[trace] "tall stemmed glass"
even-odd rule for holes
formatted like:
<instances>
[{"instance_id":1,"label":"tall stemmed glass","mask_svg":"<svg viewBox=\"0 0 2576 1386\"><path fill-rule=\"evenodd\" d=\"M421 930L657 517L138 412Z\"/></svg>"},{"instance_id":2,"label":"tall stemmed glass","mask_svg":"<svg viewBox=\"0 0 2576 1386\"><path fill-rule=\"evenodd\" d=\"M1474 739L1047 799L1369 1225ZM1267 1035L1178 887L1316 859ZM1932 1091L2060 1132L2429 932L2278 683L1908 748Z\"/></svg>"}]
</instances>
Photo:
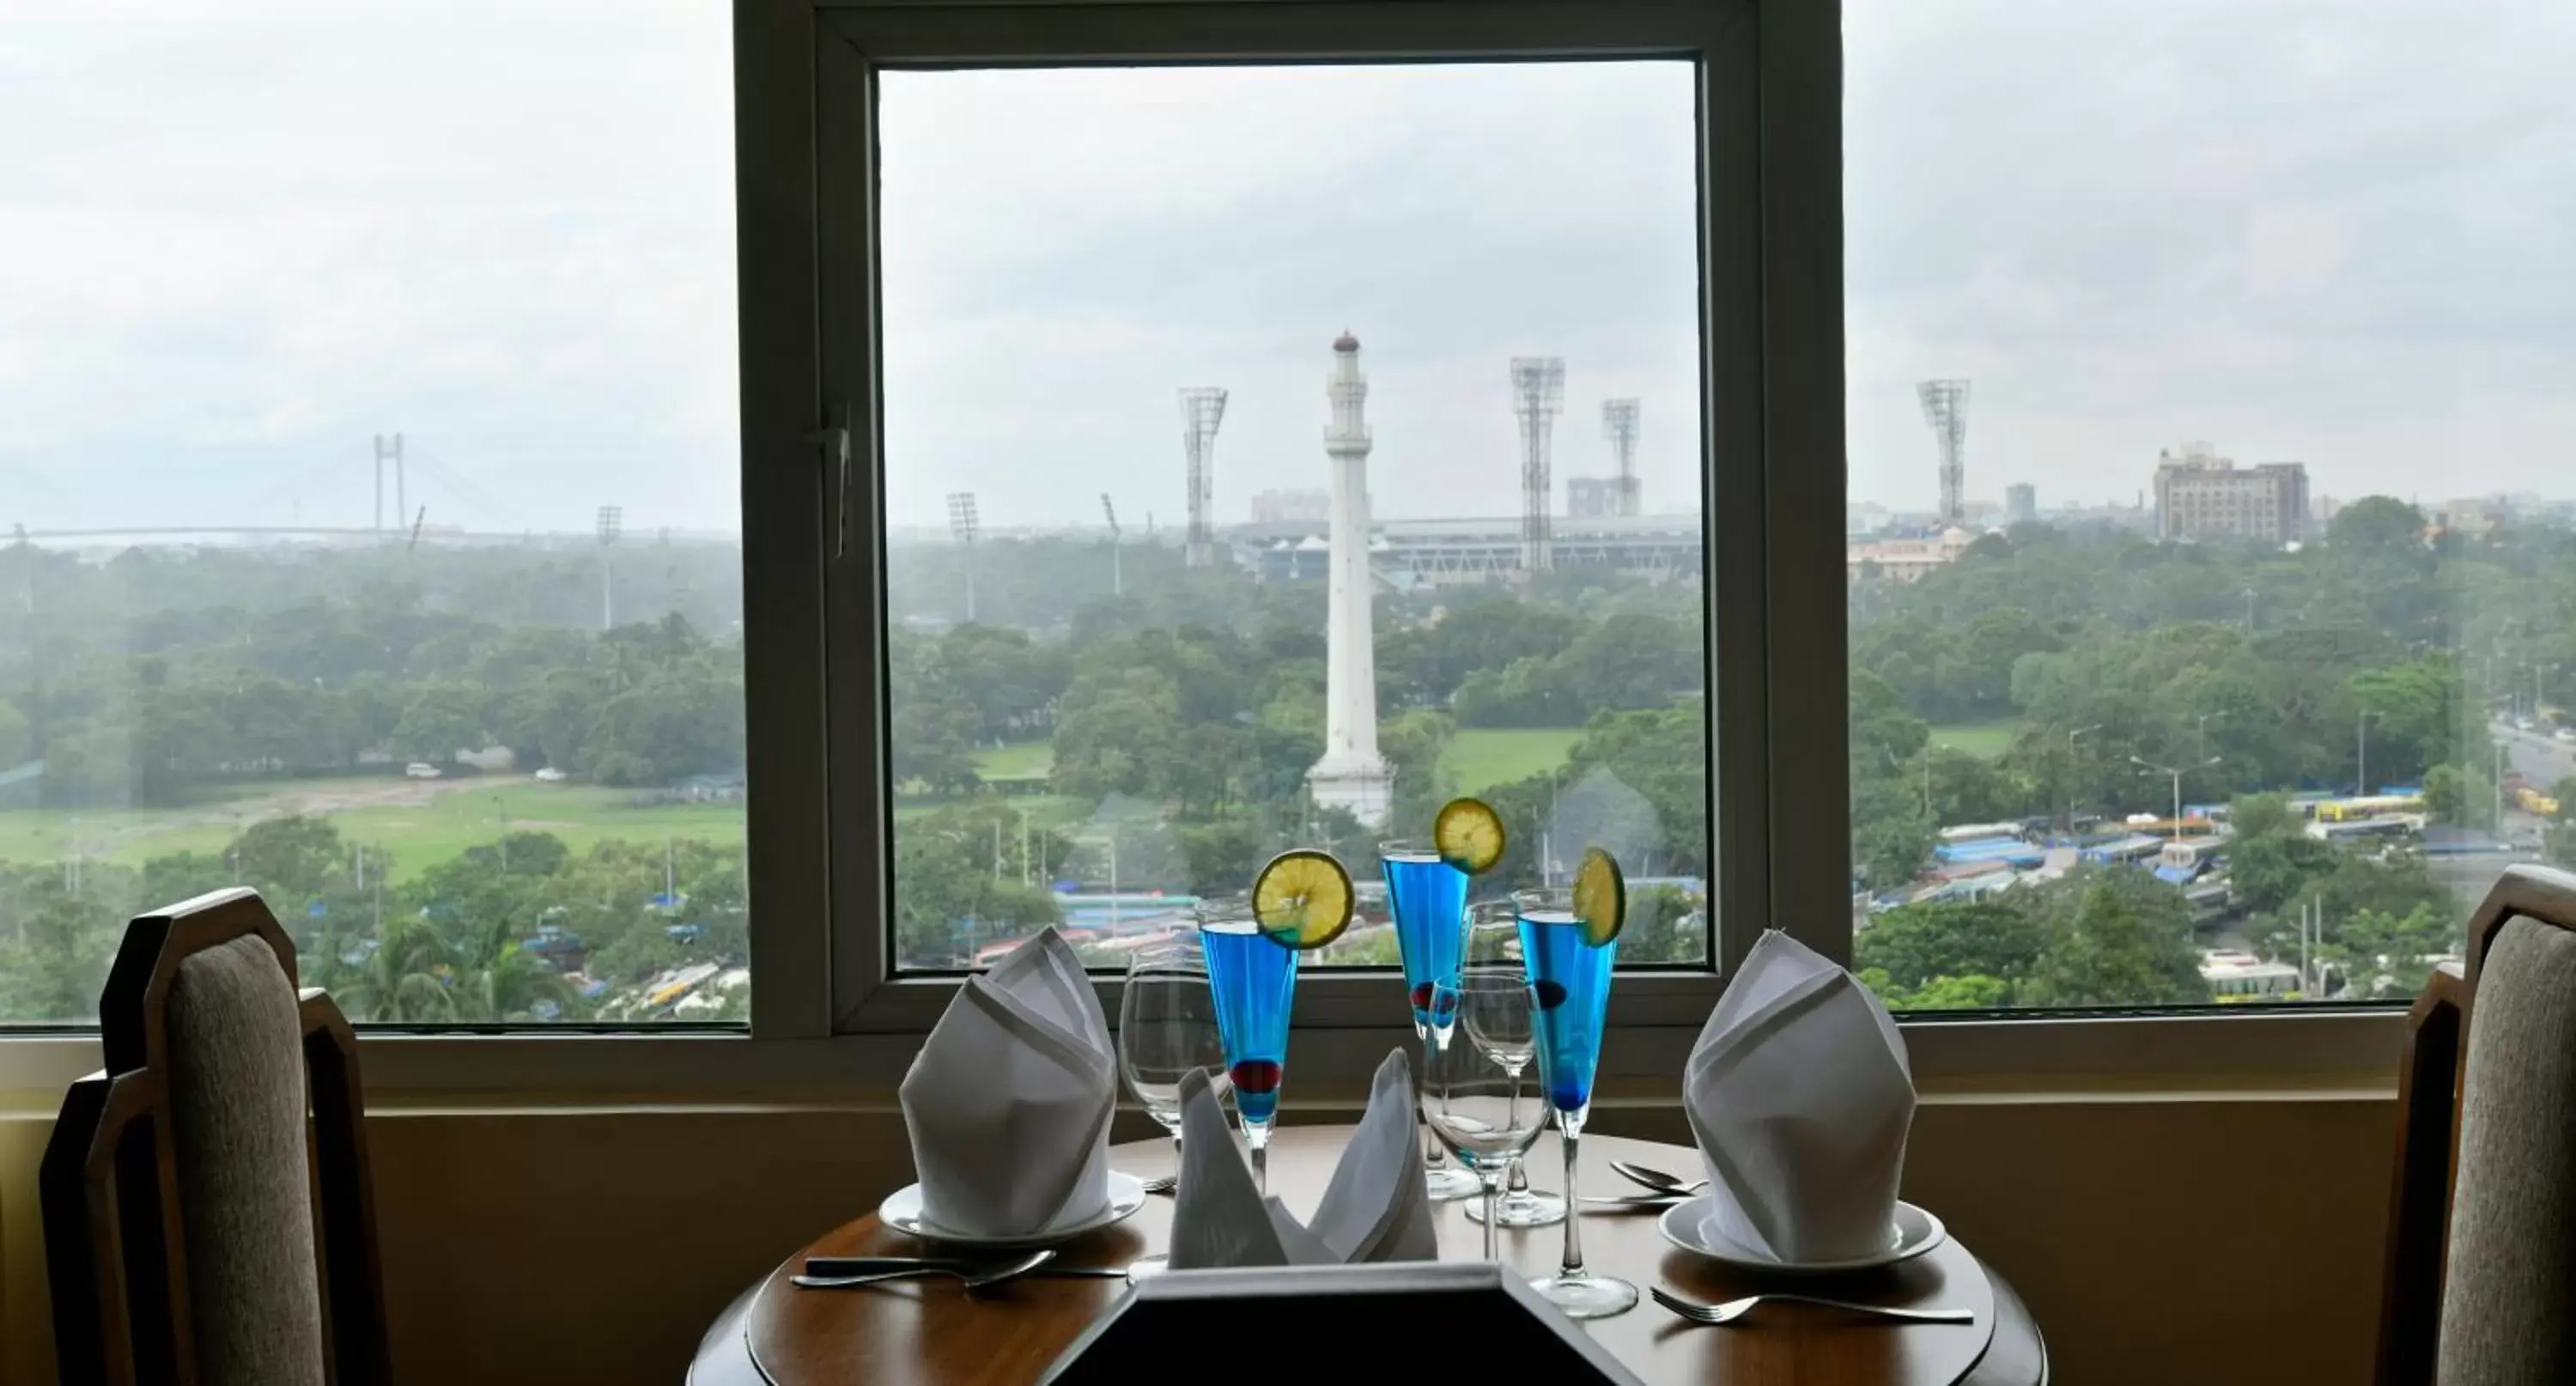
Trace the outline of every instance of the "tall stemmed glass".
<instances>
[{"instance_id":1,"label":"tall stemmed glass","mask_svg":"<svg viewBox=\"0 0 2576 1386\"><path fill-rule=\"evenodd\" d=\"M1430 844L1400 841L1381 843L1378 849L1418 1039L1427 1046L1429 1038L1428 1003L1433 987L1457 985L1465 947L1468 874L1446 861ZM1449 1166L1425 1127L1424 1162L1430 1195L1435 1201L1473 1197L1482 1186L1474 1173Z\"/></svg>"},{"instance_id":2,"label":"tall stemmed glass","mask_svg":"<svg viewBox=\"0 0 2576 1386\"><path fill-rule=\"evenodd\" d=\"M1594 943L1575 908L1573 893L1561 887L1515 893L1524 963L1535 1009L1534 1033L1543 1087L1561 1133L1567 1195L1578 1189L1579 1140L1588 1109L1612 980L1616 940ZM1584 1265L1580 1241L1581 1216L1565 1217L1564 1249L1559 1273L1535 1286L1571 1318L1584 1319L1615 1315L1636 1305L1637 1287L1621 1279L1591 1274Z\"/></svg>"},{"instance_id":3,"label":"tall stemmed glass","mask_svg":"<svg viewBox=\"0 0 2576 1386\"><path fill-rule=\"evenodd\" d=\"M1119 1000L1118 1057L1122 1076L1149 1117L1169 1132L1174 1140L1177 1173L1181 1128L1180 1082L1190 1072L1201 1068L1212 1074L1215 1094L1222 1101L1228 1086L1227 1065L1203 945L1195 936L1187 936L1140 950L1131 960ZM1131 1278L1160 1272L1167 1258L1157 1255L1139 1259L1130 1266Z\"/></svg>"},{"instance_id":4,"label":"tall stemmed glass","mask_svg":"<svg viewBox=\"0 0 2576 1386\"><path fill-rule=\"evenodd\" d=\"M1473 990L1481 986L1498 985L1519 989L1526 985L1525 971L1518 955L1517 916L1508 904L1500 906L1479 906L1472 912L1467 959L1462 975L1462 989ZM1511 1162L1504 1194L1492 1213L1502 1227L1527 1228L1553 1225L1567 1216L1565 1200L1556 1193L1531 1189L1525 1159ZM1532 1033L1524 1028L1512 1043L1500 1042L1490 1035L1477 1036L1479 1046L1514 1079L1516 1099L1521 1079L1535 1057ZM1483 1206L1472 1206L1466 1211L1470 1220L1483 1221L1487 1215ZM1547 1109L1543 1096L1530 1092L1529 1099L1542 1113Z\"/></svg>"},{"instance_id":5,"label":"tall stemmed glass","mask_svg":"<svg viewBox=\"0 0 2576 1386\"><path fill-rule=\"evenodd\" d=\"M1459 987L1435 983L1426 997L1425 1079L1418 1098L1426 1126L1478 1180L1484 1207L1484 1258L1498 1261L1495 1210L1506 1171L1520 1160L1545 1124L1544 1104L1519 1100L1518 1079L1489 1057L1486 1038L1516 1036L1526 1049L1533 1021L1530 989L1518 979L1468 976Z\"/></svg>"},{"instance_id":6,"label":"tall stemmed glass","mask_svg":"<svg viewBox=\"0 0 2576 1386\"><path fill-rule=\"evenodd\" d=\"M1266 1193L1266 1149L1274 1125L1284 1069L1299 951L1265 934L1246 908L1201 910L1199 930L1239 1126L1243 1131L1257 1185Z\"/></svg>"}]
</instances>

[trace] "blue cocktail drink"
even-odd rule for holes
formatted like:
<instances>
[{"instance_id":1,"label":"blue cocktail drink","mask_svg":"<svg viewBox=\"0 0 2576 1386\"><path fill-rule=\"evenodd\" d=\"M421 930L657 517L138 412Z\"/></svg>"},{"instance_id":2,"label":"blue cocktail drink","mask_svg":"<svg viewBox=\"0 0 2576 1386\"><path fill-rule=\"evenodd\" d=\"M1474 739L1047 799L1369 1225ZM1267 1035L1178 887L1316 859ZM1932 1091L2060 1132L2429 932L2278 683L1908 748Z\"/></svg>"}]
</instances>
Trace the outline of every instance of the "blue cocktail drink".
<instances>
[{"instance_id":1,"label":"blue cocktail drink","mask_svg":"<svg viewBox=\"0 0 2576 1386\"><path fill-rule=\"evenodd\" d=\"M1464 963L1468 873L1442 859L1429 844L1389 842L1379 846L1391 918L1397 937L1417 1038L1426 1040L1429 1018L1425 1010L1435 987L1457 988ZM1425 1165L1430 1194L1436 1200L1470 1198L1482 1190L1473 1173L1450 1165L1426 1128Z\"/></svg>"},{"instance_id":2,"label":"blue cocktail drink","mask_svg":"<svg viewBox=\"0 0 2576 1386\"><path fill-rule=\"evenodd\" d=\"M1263 933L1249 916L1201 919L1199 928L1239 1122L1250 1150L1256 1177L1266 1185L1266 1150L1282 1086L1299 952Z\"/></svg>"},{"instance_id":3,"label":"blue cocktail drink","mask_svg":"<svg viewBox=\"0 0 2576 1386\"><path fill-rule=\"evenodd\" d=\"M1588 921L1578 907L1578 892L1551 888L1515 894L1526 979L1531 989L1532 1027L1544 1094L1557 1118L1565 1164L1565 1188L1570 1199L1578 1188L1577 1168L1580 1137L1588 1108L1604 1032L1615 960L1618 920ZM1558 1275L1535 1283L1537 1288L1572 1318L1596 1318L1624 1312L1638 1301L1635 1285L1586 1271L1580 1247L1580 1216L1570 1212L1565 1221L1564 1255Z\"/></svg>"}]
</instances>

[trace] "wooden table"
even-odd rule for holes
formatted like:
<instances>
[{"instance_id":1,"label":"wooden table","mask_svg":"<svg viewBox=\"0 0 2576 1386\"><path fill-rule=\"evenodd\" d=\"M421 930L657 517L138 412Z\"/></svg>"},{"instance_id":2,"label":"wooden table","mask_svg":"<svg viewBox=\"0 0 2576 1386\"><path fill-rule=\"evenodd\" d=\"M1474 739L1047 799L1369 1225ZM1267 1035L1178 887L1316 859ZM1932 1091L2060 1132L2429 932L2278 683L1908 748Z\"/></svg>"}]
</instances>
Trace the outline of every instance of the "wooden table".
<instances>
[{"instance_id":1,"label":"wooden table","mask_svg":"<svg viewBox=\"0 0 2576 1386\"><path fill-rule=\"evenodd\" d=\"M1896 1306L1971 1307L1979 1312L1975 1325L1882 1325L1798 1306L1767 1306L1738 1328L1690 1326L1646 1298L1628 1313L1586 1325L1598 1340L1648 1383L1797 1383L1801 1386L2039 1386L2049 1376L2042 1337L2014 1292L1955 1239L1897 1268L1823 1281L1755 1280L1673 1248L1661 1239L1653 1213L1587 1213L1582 1228L1587 1264L1645 1287L1658 1283L1706 1301L1766 1290L1798 1290ZM881 1227L872 1213L826 1233L737 1300L707 1333L690 1375L691 1386L1026 1386L1126 1287L1122 1280L1030 1277L981 1298L966 1298L953 1281L901 1282L864 1290L800 1291L787 1282L811 1254L923 1254L925 1245ZM1301 1216L1318 1201L1350 1127L1296 1127L1278 1131L1269 1158L1271 1186ZM1156 1196L1130 1220L1062 1248L1067 1264L1118 1265L1164 1248L1173 1202ZM1696 1176L1698 1156L1686 1148L1594 1135L1584 1141L1584 1193L1635 1193L1607 1164L1616 1157ZM1557 1267L1561 1226L1502 1233L1503 1259L1534 1278ZM1480 1258L1482 1230L1452 1203L1436 1211L1442 1259ZM1171 1172L1173 1147L1159 1140L1114 1147L1115 1167L1145 1177ZM1562 1160L1550 1133L1530 1155L1538 1187L1555 1188Z\"/></svg>"}]
</instances>

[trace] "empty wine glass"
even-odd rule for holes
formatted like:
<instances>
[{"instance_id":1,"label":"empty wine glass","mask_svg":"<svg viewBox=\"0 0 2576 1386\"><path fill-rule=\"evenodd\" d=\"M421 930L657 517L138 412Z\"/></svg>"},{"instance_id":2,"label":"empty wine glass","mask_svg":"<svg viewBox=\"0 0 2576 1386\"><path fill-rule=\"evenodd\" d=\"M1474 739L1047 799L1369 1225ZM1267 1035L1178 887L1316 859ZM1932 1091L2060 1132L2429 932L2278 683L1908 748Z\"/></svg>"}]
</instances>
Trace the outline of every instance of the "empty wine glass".
<instances>
[{"instance_id":1,"label":"empty wine glass","mask_svg":"<svg viewBox=\"0 0 2576 1386\"><path fill-rule=\"evenodd\" d=\"M1480 907L1472 917L1463 985L1469 988L1485 986L1521 987L1527 984L1519 954L1518 915L1509 905ZM1556 1193L1531 1189L1525 1160L1511 1163L1504 1194L1494 1212L1502 1227L1529 1228L1555 1225L1567 1216L1566 1201ZM1497 1044L1480 1037L1478 1043L1518 1082L1534 1058L1534 1038L1524 1031L1513 1044ZM1465 1210L1471 1220L1482 1221L1486 1213L1480 1203ZM1529 1094L1531 1101L1544 1101L1537 1093Z\"/></svg>"},{"instance_id":2,"label":"empty wine glass","mask_svg":"<svg viewBox=\"0 0 2576 1386\"><path fill-rule=\"evenodd\" d=\"M1182 1137L1180 1083L1192 1069L1205 1069L1220 1100L1227 1091L1226 1060L1204 953L1195 936L1141 949L1131 960L1120 999L1117 1045L1121 1075L1149 1117L1171 1134L1175 1145L1176 1174ZM1137 1263L1139 1275L1161 1270L1165 1258L1153 1255Z\"/></svg>"},{"instance_id":3,"label":"empty wine glass","mask_svg":"<svg viewBox=\"0 0 2576 1386\"><path fill-rule=\"evenodd\" d=\"M1427 997L1425 1035L1426 1071L1418 1101L1427 1126L1462 1167L1474 1173L1481 1182L1485 1259L1498 1260L1495 1209L1507 1171L1532 1146L1545 1120L1546 1103L1520 1099L1518 1079L1487 1054L1475 1035L1522 1036L1525 1045L1532 1032L1532 1000L1528 986L1472 987L1434 984Z\"/></svg>"}]
</instances>

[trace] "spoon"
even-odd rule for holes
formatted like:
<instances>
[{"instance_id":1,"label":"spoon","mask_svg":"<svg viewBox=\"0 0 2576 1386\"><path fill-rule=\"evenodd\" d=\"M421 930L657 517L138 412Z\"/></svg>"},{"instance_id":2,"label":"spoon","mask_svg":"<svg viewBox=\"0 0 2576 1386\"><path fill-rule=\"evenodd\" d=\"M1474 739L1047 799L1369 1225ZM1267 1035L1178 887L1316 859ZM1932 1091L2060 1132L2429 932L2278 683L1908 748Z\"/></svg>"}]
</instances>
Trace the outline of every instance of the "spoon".
<instances>
[{"instance_id":1,"label":"spoon","mask_svg":"<svg viewBox=\"0 0 2576 1386\"><path fill-rule=\"evenodd\" d=\"M1675 1175L1630 1161L1614 1159L1609 1162L1614 1170L1634 1182L1649 1188L1677 1196L1691 1196L1707 1186L1707 1179L1685 1180Z\"/></svg>"},{"instance_id":2,"label":"spoon","mask_svg":"<svg viewBox=\"0 0 2576 1386\"><path fill-rule=\"evenodd\" d=\"M886 1281L925 1275L946 1275L962 1280L964 1290L969 1293L1022 1276L1043 1266L1056 1256L1055 1249L1049 1248L1031 1252L1015 1260L996 1263L988 1268L971 1270L957 1266L928 1263L863 1275L839 1276L795 1275L791 1283L805 1289L832 1289L858 1287Z\"/></svg>"}]
</instances>

